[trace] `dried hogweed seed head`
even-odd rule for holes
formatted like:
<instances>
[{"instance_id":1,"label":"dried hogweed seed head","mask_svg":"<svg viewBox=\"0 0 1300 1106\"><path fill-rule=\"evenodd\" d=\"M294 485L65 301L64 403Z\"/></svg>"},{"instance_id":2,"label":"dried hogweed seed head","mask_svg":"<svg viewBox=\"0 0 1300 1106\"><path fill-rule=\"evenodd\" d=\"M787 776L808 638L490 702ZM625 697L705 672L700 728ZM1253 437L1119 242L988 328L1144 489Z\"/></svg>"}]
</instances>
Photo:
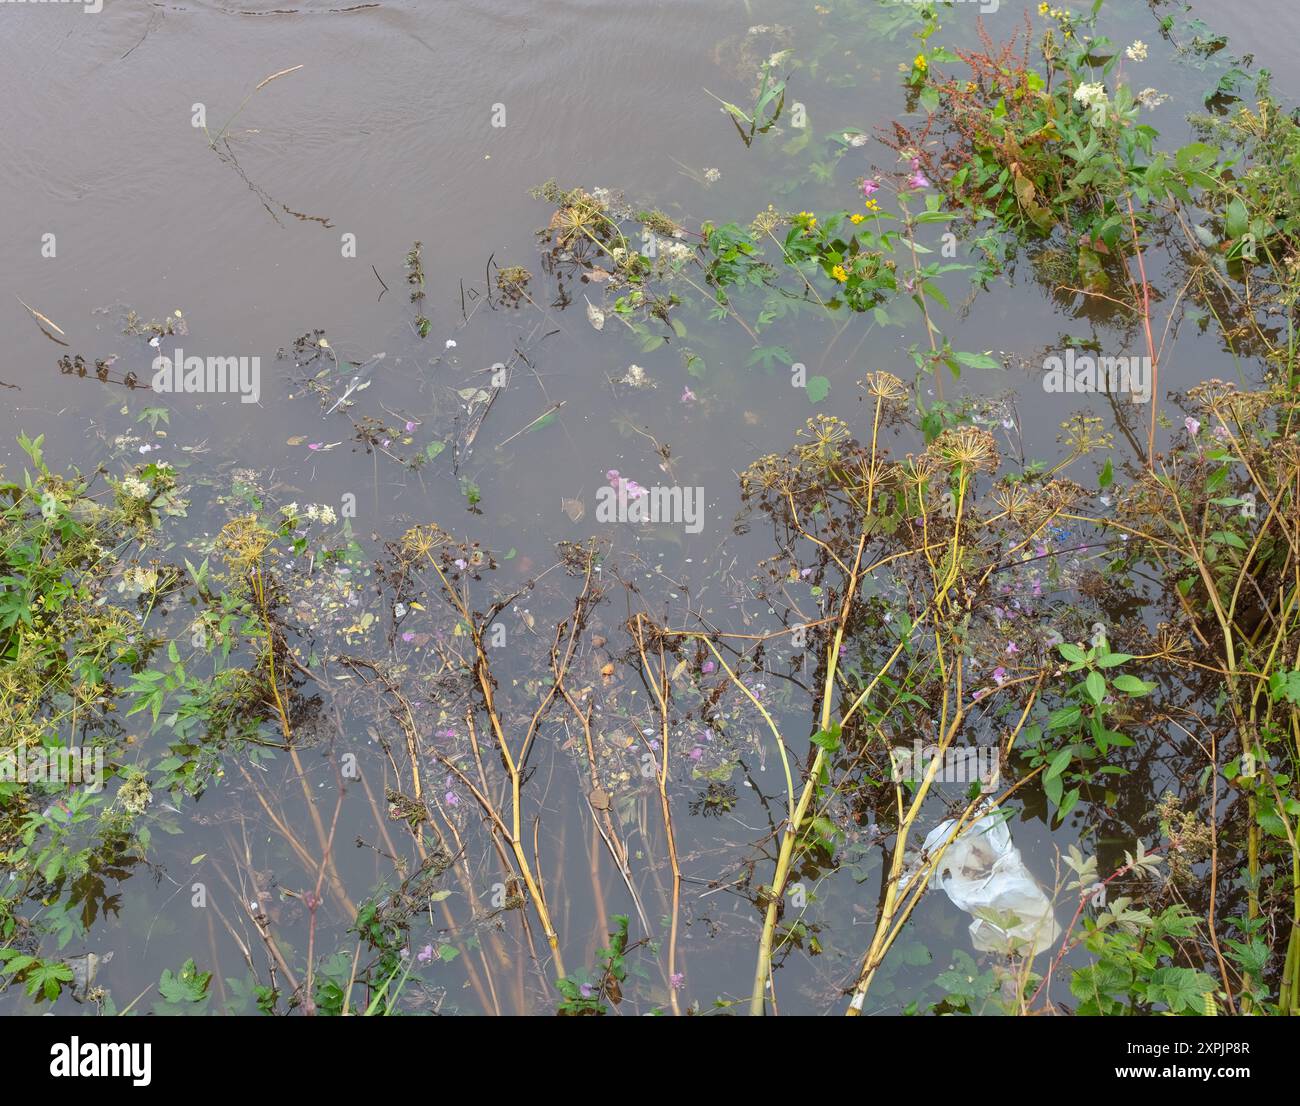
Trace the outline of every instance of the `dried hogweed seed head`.
<instances>
[{"instance_id":1,"label":"dried hogweed seed head","mask_svg":"<svg viewBox=\"0 0 1300 1106\"><path fill-rule=\"evenodd\" d=\"M995 471L1000 463L996 440L989 431L971 426L962 426L945 430L939 435L926 451L936 465L946 468L960 468L971 471L985 470L991 472Z\"/></svg>"},{"instance_id":2,"label":"dried hogweed seed head","mask_svg":"<svg viewBox=\"0 0 1300 1106\"><path fill-rule=\"evenodd\" d=\"M906 400L908 395L907 389L902 380L893 374L886 371L879 371L867 373L862 385L866 393L886 402L901 402Z\"/></svg>"}]
</instances>

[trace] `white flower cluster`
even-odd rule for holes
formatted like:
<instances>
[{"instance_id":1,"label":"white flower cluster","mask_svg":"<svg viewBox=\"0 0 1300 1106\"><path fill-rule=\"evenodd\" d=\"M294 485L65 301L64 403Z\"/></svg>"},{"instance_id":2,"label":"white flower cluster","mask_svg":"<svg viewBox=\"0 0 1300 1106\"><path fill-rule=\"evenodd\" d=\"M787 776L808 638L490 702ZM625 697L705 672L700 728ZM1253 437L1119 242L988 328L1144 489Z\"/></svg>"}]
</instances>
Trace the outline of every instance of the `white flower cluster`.
<instances>
[{"instance_id":1,"label":"white flower cluster","mask_svg":"<svg viewBox=\"0 0 1300 1106\"><path fill-rule=\"evenodd\" d=\"M1074 91L1073 98L1086 107L1091 107L1096 104L1106 102L1106 93L1103 83L1082 83Z\"/></svg>"},{"instance_id":2,"label":"white flower cluster","mask_svg":"<svg viewBox=\"0 0 1300 1106\"><path fill-rule=\"evenodd\" d=\"M133 476L124 479L121 484L121 489L130 497L142 500L149 498L151 491L150 485L145 481Z\"/></svg>"},{"instance_id":3,"label":"white flower cluster","mask_svg":"<svg viewBox=\"0 0 1300 1106\"><path fill-rule=\"evenodd\" d=\"M333 524L336 520L336 515L332 507L326 505L308 504L305 509L301 509L297 503L293 502L281 507L279 512L286 517L295 520L303 518L309 521Z\"/></svg>"},{"instance_id":4,"label":"white flower cluster","mask_svg":"<svg viewBox=\"0 0 1300 1106\"><path fill-rule=\"evenodd\" d=\"M689 245L683 242L670 242L663 245L663 252L669 261L684 263L694 258L695 250Z\"/></svg>"}]
</instances>

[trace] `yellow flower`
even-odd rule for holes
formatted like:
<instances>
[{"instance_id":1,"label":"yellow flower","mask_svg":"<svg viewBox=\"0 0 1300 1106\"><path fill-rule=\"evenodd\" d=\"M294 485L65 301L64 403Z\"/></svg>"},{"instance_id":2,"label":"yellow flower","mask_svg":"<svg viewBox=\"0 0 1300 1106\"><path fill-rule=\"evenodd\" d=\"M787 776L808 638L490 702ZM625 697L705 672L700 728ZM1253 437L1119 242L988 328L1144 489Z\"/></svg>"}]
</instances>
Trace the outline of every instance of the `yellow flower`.
<instances>
[{"instance_id":1,"label":"yellow flower","mask_svg":"<svg viewBox=\"0 0 1300 1106\"><path fill-rule=\"evenodd\" d=\"M855 213L850 216L850 221L855 224L861 223L865 218L865 216L859 213Z\"/></svg>"},{"instance_id":2,"label":"yellow flower","mask_svg":"<svg viewBox=\"0 0 1300 1106\"><path fill-rule=\"evenodd\" d=\"M922 52L922 54L918 54L914 60L914 68L925 73L929 65L925 56Z\"/></svg>"},{"instance_id":3,"label":"yellow flower","mask_svg":"<svg viewBox=\"0 0 1300 1106\"><path fill-rule=\"evenodd\" d=\"M848 275L844 268L840 265L835 265L832 270L832 276L838 281L842 283L847 281Z\"/></svg>"},{"instance_id":4,"label":"yellow flower","mask_svg":"<svg viewBox=\"0 0 1300 1106\"><path fill-rule=\"evenodd\" d=\"M1048 15L1051 6L1045 2L1039 4L1038 11L1040 15Z\"/></svg>"},{"instance_id":5,"label":"yellow flower","mask_svg":"<svg viewBox=\"0 0 1300 1106\"><path fill-rule=\"evenodd\" d=\"M866 209L873 212L879 211L879 203L874 199L869 199L865 201Z\"/></svg>"}]
</instances>

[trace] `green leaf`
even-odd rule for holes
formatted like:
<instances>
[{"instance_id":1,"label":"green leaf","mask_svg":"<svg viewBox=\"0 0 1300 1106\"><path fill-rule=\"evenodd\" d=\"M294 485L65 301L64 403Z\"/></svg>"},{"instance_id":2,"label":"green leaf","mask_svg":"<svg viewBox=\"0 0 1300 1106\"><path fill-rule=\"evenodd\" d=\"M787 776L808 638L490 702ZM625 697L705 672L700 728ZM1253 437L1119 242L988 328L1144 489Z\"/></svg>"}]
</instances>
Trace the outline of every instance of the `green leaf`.
<instances>
[{"instance_id":1,"label":"green leaf","mask_svg":"<svg viewBox=\"0 0 1300 1106\"><path fill-rule=\"evenodd\" d=\"M1126 674L1122 674L1115 677L1113 684L1118 690L1135 695L1144 695L1154 689L1157 685L1153 683L1147 683L1136 677Z\"/></svg>"},{"instance_id":2,"label":"green leaf","mask_svg":"<svg viewBox=\"0 0 1300 1106\"><path fill-rule=\"evenodd\" d=\"M1106 669L1118 666L1127 662L1133 659L1132 655L1124 653L1109 653L1096 659L1095 664L1100 668Z\"/></svg>"},{"instance_id":3,"label":"green leaf","mask_svg":"<svg viewBox=\"0 0 1300 1106\"><path fill-rule=\"evenodd\" d=\"M1066 729L1077 725L1081 718L1082 712L1080 706L1070 706L1053 711L1049 717L1047 727L1050 730Z\"/></svg>"},{"instance_id":4,"label":"green leaf","mask_svg":"<svg viewBox=\"0 0 1300 1106\"><path fill-rule=\"evenodd\" d=\"M1100 704L1105 696L1106 692L1106 680L1099 672L1091 671L1085 679L1085 690L1089 698L1096 704Z\"/></svg>"},{"instance_id":5,"label":"green leaf","mask_svg":"<svg viewBox=\"0 0 1300 1106\"><path fill-rule=\"evenodd\" d=\"M806 390L809 401L814 404L819 404L826 398L830 389L830 380L826 377L821 375L809 378L806 383Z\"/></svg>"},{"instance_id":6,"label":"green leaf","mask_svg":"<svg viewBox=\"0 0 1300 1106\"><path fill-rule=\"evenodd\" d=\"M1058 821L1062 821L1077 803L1080 797L1080 789L1076 787L1066 794L1059 804L1059 808L1057 814Z\"/></svg>"},{"instance_id":7,"label":"green leaf","mask_svg":"<svg viewBox=\"0 0 1300 1106\"><path fill-rule=\"evenodd\" d=\"M990 369L1002 369L1002 364L988 353L954 352L955 359L964 366L969 368Z\"/></svg>"},{"instance_id":8,"label":"green leaf","mask_svg":"<svg viewBox=\"0 0 1300 1106\"><path fill-rule=\"evenodd\" d=\"M1044 774L1044 782L1053 780L1060 776L1072 760L1073 751L1070 747L1058 752L1053 758Z\"/></svg>"},{"instance_id":9,"label":"green leaf","mask_svg":"<svg viewBox=\"0 0 1300 1106\"><path fill-rule=\"evenodd\" d=\"M827 730L823 730L813 734L810 740L813 744L830 753L834 752L839 748L841 732L839 724L835 723Z\"/></svg>"},{"instance_id":10,"label":"green leaf","mask_svg":"<svg viewBox=\"0 0 1300 1106\"><path fill-rule=\"evenodd\" d=\"M1225 231L1228 237L1235 239L1244 235L1249 227L1249 214L1245 205L1241 199L1235 197L1230 203L1225 213Z\"/></svg>"}]
</instances>

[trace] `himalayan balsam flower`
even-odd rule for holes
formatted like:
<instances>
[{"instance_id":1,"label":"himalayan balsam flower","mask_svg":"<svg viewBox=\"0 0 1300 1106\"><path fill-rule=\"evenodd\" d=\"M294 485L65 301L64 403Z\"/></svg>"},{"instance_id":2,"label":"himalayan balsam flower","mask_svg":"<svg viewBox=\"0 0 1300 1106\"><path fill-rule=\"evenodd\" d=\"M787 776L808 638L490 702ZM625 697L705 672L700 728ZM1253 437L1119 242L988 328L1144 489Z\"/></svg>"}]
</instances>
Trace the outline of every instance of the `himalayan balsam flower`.
<instances>
[{"instance_id":1,"label":"himalayan balsam flower","mask_svg":"<svg viewBox=\"0 0 1300 1106\"><path fill-rule=\"evenodd\" d=\"M431 944L426 944L418 953L416 958L419 963L424 964L430 963L434 956L434 951Z\"/></svg>"},{"instance_id":2,"label":"himalayan balsam flower","mask_svg":"<svg viewBox=\"0 0 1300 1106\"><path fill-rule=\"evenodd\" d=\"M1193 417L1189 416L1185 419L1185 427L1189 435L1195 437L1199 432L1201 425L1199 421Z\"/></svg>"},{"instance_id":3,"label":"himalayan balsam flower","mask_svg":"<svg viewBox=\"0 0 1300 1106\"><path fill-rule=\"evenodd\" d=\"M863 181L862 186L862 190L864 197L870 198L873 194L879 190L880 186L878 181L874 179L868 178Z\"/></svg>"}]
</instances>

